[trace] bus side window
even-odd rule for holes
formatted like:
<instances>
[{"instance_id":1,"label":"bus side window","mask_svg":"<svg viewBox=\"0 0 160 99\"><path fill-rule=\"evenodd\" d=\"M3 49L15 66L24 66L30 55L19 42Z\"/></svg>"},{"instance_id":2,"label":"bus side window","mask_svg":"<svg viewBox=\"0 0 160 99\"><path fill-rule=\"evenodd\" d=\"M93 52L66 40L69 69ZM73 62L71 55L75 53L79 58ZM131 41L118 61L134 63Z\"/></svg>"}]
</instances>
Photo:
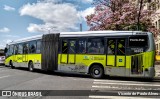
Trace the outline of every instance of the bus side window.
<instances>
[{"instance_id":1,"label":"bus side window","mask_svg":"<svg viewBox=\"0 0 160 99\"><path fill-rule=\"evenodd\" d=\"M23 48L22 44L18 44L18 54L22 54L23 52Z\"/></svg>"},{"instance_id":2,"label":"bus side window","mask_svg":"<svg viewBox=\"0 0 160 99\"><path fill-rule=\"evenodd\" d=\"M75 40L71 40L69 41L70 45L69 50L69 54L73 54L76 53L76 41Z\"/></svg>"},{"instance_id":3,"label":"bus side window","mask_svg":"<svg viewBox=\"0 0 160 99\"><path fill-rule=\"evenodd\" d=\"M14 45L14 53L13 54L17 55L18 54L18 50L17 45Z\"/></svg>"},{"instance_id":4,"label":"bus side window","mask_svg":"<svg viewBox=\"0 0 160 99\"><path fill-rule=\"evenodd\" d=\"M62 52L63 54L67 54L68 52L68 41L66 40L62 40Z\"/></svg>"},{"instance_id":5,"label":"bus side window","mask_svg":"<svg viewBox=\"0 0 160 99\"><path fill-rule=\"evenodd\" d=\"M118 39L117 46L117 55L125 55L125 39Z\"/></svg>"},{"instance_id":6,"label":"bus side window","mask_svg":"<svg viewBox=\"0 0 160 99\"><path fill-rule=\"evenodd\" d=\"M41 40L38 40L37 42L37 46L36 53L40 53L41 51Z\"/></svg>"},{"instance_id":7,"label":"bus side window","mask_svg":"<svg viewBox=\"0 0 160 99\"><path fill-rule=\"evenodd\" d=\"M108 51L107 54L110 55L114 55L115 53L115 46L116 42L115 39L108 39L107 46L108 46L107 51Z\"/></svg>"},{"instance_id":8,"label":"bus side window","mask_svg":"<svg viewBox=\"0 0 160 99\"><path fill-rule=\"evenodd\" d=\"M13 55L14 51L14 45L9 46L11 47L10 50L11 55Z\"/></svg>"},{"instance_id":9,"label":"bus side window","mask_svg":"<svg viewBox=\"0 0 160 99\"><path fill-rule=\"evenodd\" d=\"M36 53L36 41L31 41L29 44L29 53Z\"/></svg>"},{"instance_id":10,"label":"bus side window","mask_svg":"<svg viewBox=\"0 0 160 99\"><path fill-rule=\"evenodd\" d=\"M23 45L23 54L28 54L28 49L29 51L28 46L28 45L29 44L25 43Z\"/></svg>"},{"instance_id":11,"label":"bus side window","mask_svg":"<svg viewBox=\"0 0 160 99\"><path fill-rule=\"evenodd\" d=\"M86 48L87 46L86 45L87 39L80 39L78 42L78 53L86 53Z\"/></svg>"},{"instance_id":12,"label":"bus side window","mask_svg":"<svg viewBox=\"0 0 160 99\"><path fill-rule=\"evenodd\" d=\"M96 39L98 38L90 38L92 39L88 39L88 44L87 45L88 49L88 53L95 54L104 54L104 39L100 38Z\"/></svg>"}]
</instances>

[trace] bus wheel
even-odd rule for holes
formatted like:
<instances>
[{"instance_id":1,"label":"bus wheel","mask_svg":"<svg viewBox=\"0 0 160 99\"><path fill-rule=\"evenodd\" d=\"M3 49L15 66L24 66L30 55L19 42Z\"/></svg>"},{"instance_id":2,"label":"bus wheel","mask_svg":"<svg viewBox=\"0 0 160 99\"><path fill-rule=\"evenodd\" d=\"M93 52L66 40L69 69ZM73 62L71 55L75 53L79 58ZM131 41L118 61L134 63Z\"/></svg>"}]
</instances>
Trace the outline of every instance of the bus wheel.
<instances>
[{"instance_id":1,"label":"bus wheel","mask_svg":"<svg viewBox=\"0 0 160 99\"><path fill-rule=\"evenodd\" d=\"M10 66L13 70L15 67L13 65L12 61L10 61Z\"/></svg>"},{"instance_id":2,"label":"bus wheel","mask_svg":"<svg viewBox=\"0 0 160 99\"><path fill-rule=\"evenodd\" d=\"M29 67L29 71L33 72L34 71L34 67L33 62L29 62L29 66L27 67Z\"/></svg>"},{"instance_id":3,"label":"bus wheel","mask_svg":"<svg viewBox=\"0 0 160 99\"><path fill-rule=\"evenodd\" d=\"M102 67L98 65L93 65L95 66L91 67L90 72L90 74L93 78L98 79L103 77L104 73L104 71Z\"/></svg>"}]
</instances>

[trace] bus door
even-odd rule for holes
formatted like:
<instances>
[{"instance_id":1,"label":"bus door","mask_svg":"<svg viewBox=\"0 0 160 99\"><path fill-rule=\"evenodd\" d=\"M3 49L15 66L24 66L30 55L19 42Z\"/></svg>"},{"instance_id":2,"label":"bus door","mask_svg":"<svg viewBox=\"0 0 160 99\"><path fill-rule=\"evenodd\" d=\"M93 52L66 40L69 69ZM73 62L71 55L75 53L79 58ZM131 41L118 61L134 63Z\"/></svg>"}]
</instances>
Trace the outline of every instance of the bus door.
<instances>
[{"instance_id":1,"label":"bus door","mask_svg":"<svg viewBox=\"0 0 160 99\"><path fill-rule=\"evenodd\" d=\"M61 45L62 43L62 52L60 62L61 66L60 64L60 70L69 71L75 71L75 59L76 45L76 40L74 39L70 39L66 40L67 39L63 40L62 41Z\"/></svg>"},{"instance_id":2,"label":"bus door","mask_svg":"<svg viewBox=\"0 0 160 99\"><path fill-rule=\"evenodd\" d=\"M117 51L116 56L116 63L117 67L125 67L126 65L126 49L125 51L126 47L126 39L124 38L118 38L117 41L117 49L116 53Z\"/></svg>"},{"instance_id":3,"label":"bus door","mask_svg":"<svg viewBox=\"0 0 160 99\"><path fill-rule=\"evenodd\" d=\"M16 55L17 61L17 66L23 67L21 66L23 66L23 48L22 44L18 44L18 55Z\"/></svg>"},{"instance_id":4,"label":"bus door","mask_svg":"<svg viewBox=\"0 0 160 99\"><path fill-rule=\"evenodd\" d=\"M107 45L107 49L106 62L106 66L110 67L111 70L108 70L109 74L123 76L125 76L125 72L126 66L125 68L126 64L126 50L125 52L126 46L126 39L124 38L109 38L106 40L107 42L106 41Z\"/></svg>"},{"instance_id":5,"label":"bus door","mask_svg":"<svg viewBox=\"0 0 160 99\"><path fill-rule=\"evenodd\" d=\"M74 40L69 40L69 47L68 60L68 64L73 64L74 65L75 64L75 60L76 56L75 58L76 50L76 40L72 39Z\"/></svg>"},{"instance_id":6,"label":"bus door","mask_svg":"<svg viewBox=\"0 0 160 99\"><path fill-rule=\"evenodd\" d=\"M67 64L68 62L68 45L69 45L67 40L62 40L61 44L62 46L62 50L60 62L62 64Z\"/></svg>"},{"instance_id":7,"label":"bus door","mask_svg":"<svg viewBox=\"0 0 160 99\"><path fill-rule=\"evenodd\" d=\"M15 66L17 62L17 58L16 58L18 51L17 45L14 45L14 50L13 55L14 53L13 60L13 65Z\"/></svg>"},{"instance_id":8,"label":"bus door","mask_svg":"<svg viewBox=\"0 0 160 99\"><path fill-rule=\"evenodd\" d=\"M22 57L23 57L22 61L23 61L25 67L28 66L28 51L29 45L26 43L24 43L23 46L23 53Z\"/></svg>"},{"instance_id":9,"label":"bus door","mask_svg":"<svg viewBox=\"0 0 160 99\"><path fill-rule=\"evenodd\" d=\"M112 38L110 38L106 40L107 42L106 41L107 45L106 49L107 47L106 51L107 49L106 62L106 66L108 66L115 67L116 65L116 60L115 62L116 56L115 52L116 50L116 39Z\"/></svg>"}]
</instances>

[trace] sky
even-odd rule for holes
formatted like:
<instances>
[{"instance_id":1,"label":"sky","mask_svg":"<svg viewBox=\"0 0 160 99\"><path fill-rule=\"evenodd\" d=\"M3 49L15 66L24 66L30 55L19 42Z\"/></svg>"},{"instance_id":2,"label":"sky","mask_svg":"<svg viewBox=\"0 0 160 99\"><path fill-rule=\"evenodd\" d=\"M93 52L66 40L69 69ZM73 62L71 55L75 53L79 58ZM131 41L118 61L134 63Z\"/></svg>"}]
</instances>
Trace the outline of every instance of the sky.
<instances>
[{"instance_id":1,"label":"sky","mask_svg":"<svg viewBox=\"0 0 160 99\"><path fill-rule=\"evenodd\" d=\"M22 38L29 37L42 34L49 33L59 32L76 31L80 31L79 26L81 22L82 24L82 31L87 31L89 28L86 23L85 16L94 13L94 7L92 4L93 0L0 0L0 49L1 49L5 48L6 44L12 41Z\"/></svg>"}]
</instances>

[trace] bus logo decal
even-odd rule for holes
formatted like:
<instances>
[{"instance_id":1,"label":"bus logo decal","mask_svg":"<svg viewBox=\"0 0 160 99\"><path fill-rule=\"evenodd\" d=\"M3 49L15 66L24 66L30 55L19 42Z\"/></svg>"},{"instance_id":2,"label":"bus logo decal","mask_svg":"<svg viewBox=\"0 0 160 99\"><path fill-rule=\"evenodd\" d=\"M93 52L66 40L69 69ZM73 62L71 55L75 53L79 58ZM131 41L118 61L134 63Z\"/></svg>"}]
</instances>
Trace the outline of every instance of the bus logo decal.
<instances>
[{"instance_id":1,"label":"bus logo decal","mask_svg":"<svg viewBox=\"0 0 160 99\"><path fill-rule=\"evenodd\" d=\"M119 59L119 62L122 62L122 59Z\"/></svg>"}]
</instances>

